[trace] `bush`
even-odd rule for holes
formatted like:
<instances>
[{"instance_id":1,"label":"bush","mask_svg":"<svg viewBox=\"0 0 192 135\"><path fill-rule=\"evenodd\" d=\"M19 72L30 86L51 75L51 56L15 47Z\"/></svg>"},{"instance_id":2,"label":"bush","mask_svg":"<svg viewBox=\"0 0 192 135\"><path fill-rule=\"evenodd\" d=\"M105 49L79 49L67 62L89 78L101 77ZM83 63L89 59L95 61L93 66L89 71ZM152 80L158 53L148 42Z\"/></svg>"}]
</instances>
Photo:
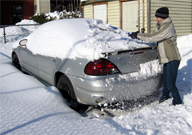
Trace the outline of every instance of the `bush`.
<instances>
[{"instance_id":1,"label":"bush","mask_svg":"<svg viewBox=\"0 0 192 135\"><path fill-rule=\"evenodd\" d=\"M82 16L80 11L72 12L74 11L70 12L67 12L66 10L62 10L64 11L58 12L56 11L52 13L48 13L44 14L46 13L36 14L28 19L33 20L34 20L34 21L39 23L40 24L46 23L46 22L54 20L64 19L77 18L81 18Z\"/></svg>"},{"instance_id":2,"label":"bush","mask_svg":"<svg viewBox=\"0 0 192 135\"><path fill-rule=\"evenodd\" d=\"M68 12L65 10L63 11L62 11L58 13L60 17L60 19L64 19L75 18L81 18L82 16L80 11L73 12L72 10L72 12Z\"/></svg>"},{"instance_id":3,"label":"bush","mask_svg":"<svg viewBox=\"0 0 192 135\"><path fill-rule=\"evenodd\" d=\"M50 17L48 18L46 14L44 13L40 13L42 14L36 14L28 19L33 20L34 20L34 21L39 23L40 24L46 23L46 22L54 20L54 18Z\"/></svg>"}]
</instances>

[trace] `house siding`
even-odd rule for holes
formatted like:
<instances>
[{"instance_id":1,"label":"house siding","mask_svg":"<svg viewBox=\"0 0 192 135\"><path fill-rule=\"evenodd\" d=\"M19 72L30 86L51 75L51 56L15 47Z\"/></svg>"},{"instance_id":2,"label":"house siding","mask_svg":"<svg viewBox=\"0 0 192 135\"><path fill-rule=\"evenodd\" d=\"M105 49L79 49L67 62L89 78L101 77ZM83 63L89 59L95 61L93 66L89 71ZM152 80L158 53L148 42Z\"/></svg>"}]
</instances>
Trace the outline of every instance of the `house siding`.
<instances>
[{"instance_id":1,"label":"house siding","mask_svg":"<svg viewBox=\"0 0 192 135\"><path fill-rule=\"evenodd\" d=\"M113 2L108 2L108 24L112 24L111 25L116 27L119 28L120 28L120 21L121 23L120 18L120 2L118 1L111 1Z\"/></svg>"},{"instance_id":2,"label":"house siding","mask_svg":"<svg viewBox=\"0 0 192 135\"><path fill-rule=\"evenodd\" d=\"M84 18L91 18L92 20L93 16L93 6L91 5L85 5L84 8Z\"/></svg>"},{"instance_id":3,"label":"house siding","mask_svg":"<svg viewBox=\"0 0 192 135\"><path fill-rule=\"evenodd\" d=\"M50 11L50 0L34 0L35 9L36 11L34 12L39 13L49 13Z\"/></svg>"},{"instance_id":4,"label":"house siding","mask_svg":"<svg viewBox=\"0 0 192 135\"><path fill-rule=\"evenodd\" d=\"M152 0L151 3L151 30L154 30L156 26L156 23L154 15L157 9L161 7L168 7L169 9L169 14L172 19L173 22L178 36L186 35L192 33L192 1L190 0L166 0L162 1L156 0Z\"/></svg>"},{"instance_id":5,"label":"house siding","mask_svg":"<svg viewBox=\"0 0 192 135\"><path fill-rule=\"evenodd\" d=\"M118 28L120 28L120 2L118 1L111 1L113 2L108 2L107 5L107 23L112 25ZM89 5L85 5L84 8L84 18L94 18L93 11L94 13L93 9L93 5L91 4Z\"/></svg>"},{"instance_id":6,"label":"house siding","mask_svg":"<svg viewBox=\"0 0 192 135\"><path fill-rule=\"evenodd\" d=\"M169 9L170 17L171 17L175 27L178 36L186 35L192 33L192 0L137 0L138 2L139 13L138 22L139 30L141 30L144 26L146 32L150 33L151 32L156 29L156 20L155 16L154 16L157 9L161 7L168 7ZM121 6L124 1L125 0L113 0L109 1L105 0L91 0L85 3L88 3L84 5L84 18L93 18L93 5L91 4L95 4L103 2L107 2L107 10L108 18L107 16L108 23L116 27L121 28L122 26L122 8ZM143 3L144 5L144 10L143 7ZM143 15L144 13L144 17L143 19Z\"/></svg>"},{"instance_id":7,"label":"house siding","mask_svg":"<svg viewBox=\"0 0 192 135\"><path fill-rule=\"evenodd\" d=\"M50 11L50 0L40 0L41 12L42 13L49 13Z\"/></svg>"},{"instance_id":8,"label":"house siding","mask_svg":"<svg viewBox=\"0 0 192 135\"><path fill-rule=\"evenodd\" d=\"M149 32L147 29L148 25L148 21L151 21L149 20L148 20L148 16L147 11L148 13L148 9L147 6L148 8L147 3L148 5L147 0L141 0L137 2L139 2L139 26L140 32L142 28L145 28L145 32ZM144 19L143 17L144 14Z\"/></svg>"}]
</instances>

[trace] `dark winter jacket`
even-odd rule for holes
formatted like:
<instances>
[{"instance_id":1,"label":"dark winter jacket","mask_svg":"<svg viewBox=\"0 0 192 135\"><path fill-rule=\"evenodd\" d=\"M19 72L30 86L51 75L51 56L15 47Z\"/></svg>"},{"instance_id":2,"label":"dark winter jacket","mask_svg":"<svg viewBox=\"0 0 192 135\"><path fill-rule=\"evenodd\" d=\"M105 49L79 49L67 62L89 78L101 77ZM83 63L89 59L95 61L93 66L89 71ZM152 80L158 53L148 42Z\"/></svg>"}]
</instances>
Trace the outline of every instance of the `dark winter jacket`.
<instances>
[{"instance_id":1,"label":"dark winter jacket","mask_svg":"<svg viewBox=\"0 0 192 135\"><path fill-rule=\"evenodd\" d=\"M177 46L177 41L176 43L177 37L176 32L174 26L170 17L167 18L159 23L157 23L157 29L152 33L138 33L137 38L142 40L153 43L151 42L157 42L158 46L158 53L159 63L162 64L167 63L174 60L181 60L181 59Z\"/></svg>"}]
</instances>

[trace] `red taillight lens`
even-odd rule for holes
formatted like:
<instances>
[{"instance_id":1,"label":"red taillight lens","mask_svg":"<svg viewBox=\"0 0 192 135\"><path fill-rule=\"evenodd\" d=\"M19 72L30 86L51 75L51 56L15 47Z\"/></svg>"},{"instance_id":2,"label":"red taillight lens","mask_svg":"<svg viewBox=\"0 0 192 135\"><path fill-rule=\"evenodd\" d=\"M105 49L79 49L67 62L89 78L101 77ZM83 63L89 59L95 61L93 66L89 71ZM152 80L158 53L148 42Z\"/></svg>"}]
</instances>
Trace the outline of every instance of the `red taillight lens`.
<instances>
[{"instance_id":1,"label":"red taillight lens","mask_svg":"<svg viewBox=\"0 0 192 135\"><path fill-rule=\"evenodd\" d=\"M98 75L96 76L103 75L108 75L112 74L119 73L119 71L115 66L114 64L109 61L105 59L102 59L98 60L88 63L86 67L85 68L85 74L92 75Z\"/></svg>"}]
</instances>

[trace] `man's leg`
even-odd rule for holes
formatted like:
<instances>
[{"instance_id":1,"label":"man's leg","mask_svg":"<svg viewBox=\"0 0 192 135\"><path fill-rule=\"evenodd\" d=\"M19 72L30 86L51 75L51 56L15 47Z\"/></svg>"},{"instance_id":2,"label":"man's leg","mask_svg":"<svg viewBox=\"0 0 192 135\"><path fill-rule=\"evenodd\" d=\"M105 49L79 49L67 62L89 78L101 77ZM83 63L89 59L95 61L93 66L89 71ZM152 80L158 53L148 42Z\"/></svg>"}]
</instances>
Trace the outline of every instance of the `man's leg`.
<instances>
[{"instance_id":1,"label":"man's leg","mask_svg":"<svg viewBox=\"0 0 192 135\"><path fill-rule=\"evenodd\" d=\"M170 91L173 97L173 105L180 104L182 104L182 99L181 101L180 95L176 86L176 81L177 77L178 69L180 62L181 61L175 60L173 61L172 61L168 63L167 62L166 72L167 70L166 76L166 80L167 90ZM167 92L166 90L165 92Z\"/></svg>"},{"instance_id":2,"label":"man's leg","mask_svg":"<svg viewBox=\"0 0 192 135\"><path fill-rule=\"evenodd\" d=\"M173 105L180 104L182 104L182 101L178 90L176 86L176 82L178 70L180 62L179 60L173 60L175 61L171 61L168 69L170 73L170 79L168 88L172 94L173 98Z\"/></svg>"},{"instance_id":3,"label":"man's leg","mask_svg":"<svg viewBox=\"0 0 192 135\"><path fill-rule=\"evenodd\" d=\"M168 82L168 74L167 73L168 71L167 66L168 68L167 64L169 63L167 63L163 65L163 88L162 95L159 101L159 103L160 103L168 99L169 98L169 94L170 92L167 87L168 86L167 82L168 84L167 80Z\"/></svg>"}]
</instances>

